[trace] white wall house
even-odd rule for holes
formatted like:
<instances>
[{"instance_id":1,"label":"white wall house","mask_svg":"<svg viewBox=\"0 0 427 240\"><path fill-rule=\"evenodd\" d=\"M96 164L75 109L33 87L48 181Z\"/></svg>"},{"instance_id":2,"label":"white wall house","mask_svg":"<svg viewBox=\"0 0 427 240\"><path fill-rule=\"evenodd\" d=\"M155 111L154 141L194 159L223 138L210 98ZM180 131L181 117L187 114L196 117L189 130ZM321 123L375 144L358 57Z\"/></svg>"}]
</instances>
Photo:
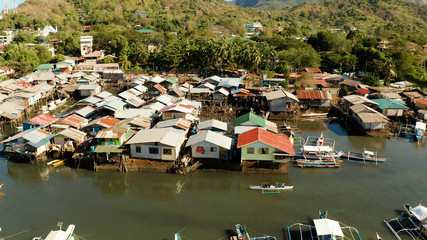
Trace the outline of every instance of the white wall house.
<instances>
[{"instance_id":1,"label":"white wall house","mask_svg":"<svg viewBox=\"0 0 427 240\"><path fill-rule=\"evenodd\" d=\"M222 150L230 150L232 143L232 139L220 133L215 132L207 130L204 130L190 137L185 147L191 147L191 153L193 158L200 158L219 159L226 158L229 154L220 154L225 152Z\"/></svg>"}]
</instances>

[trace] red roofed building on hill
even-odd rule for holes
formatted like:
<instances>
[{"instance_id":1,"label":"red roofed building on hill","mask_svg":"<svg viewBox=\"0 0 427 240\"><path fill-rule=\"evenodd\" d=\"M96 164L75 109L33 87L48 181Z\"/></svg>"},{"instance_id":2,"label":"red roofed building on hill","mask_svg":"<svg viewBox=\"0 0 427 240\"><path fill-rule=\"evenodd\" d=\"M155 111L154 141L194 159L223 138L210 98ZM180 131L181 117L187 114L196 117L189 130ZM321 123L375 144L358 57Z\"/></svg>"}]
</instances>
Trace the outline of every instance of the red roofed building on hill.
<instances>
[{"instance_id":1,"label":"red roofed building on hill","mask_svg":"<svg viewBox=\"0 0 427 240\"><path fill-rule=\"evenodd\" d=\"M427 108L427 99L421 98L414 100L415 106L421 109L426 110Z\"/></svg>"},{"instance_id":2,"label":"red roofed building on hill","mask_svg":"<svg viewBox=\"0 0 427 240\"><path fill-rule=\"evenodd\" d=\"M294 149L292 144L290 140L287 136L283 135L278 135L267 131L261 128L256 128L249 131L243 133L239 135L237 148L241 148L241 161L272 161L279 160L295 155Z\"/></svg>"}]
</instances>

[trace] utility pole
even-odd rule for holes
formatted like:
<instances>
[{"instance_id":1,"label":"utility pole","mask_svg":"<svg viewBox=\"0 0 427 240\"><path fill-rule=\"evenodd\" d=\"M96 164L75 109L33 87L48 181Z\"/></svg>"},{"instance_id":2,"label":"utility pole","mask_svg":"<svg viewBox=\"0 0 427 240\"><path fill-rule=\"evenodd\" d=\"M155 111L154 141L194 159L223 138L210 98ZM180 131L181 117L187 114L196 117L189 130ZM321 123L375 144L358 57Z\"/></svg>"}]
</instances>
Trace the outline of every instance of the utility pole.
<instances>
[{"instance_id":1,"label":"utility pole","mask_svg":"<svg viewBox=\"0 0 427 240\"><path fill-rule=\"evenodd\" d=\"M3 13L6 14L8 13L8 5L7 1L9 0L4 0L4 8Z\"/></svg>"}]
</instances>

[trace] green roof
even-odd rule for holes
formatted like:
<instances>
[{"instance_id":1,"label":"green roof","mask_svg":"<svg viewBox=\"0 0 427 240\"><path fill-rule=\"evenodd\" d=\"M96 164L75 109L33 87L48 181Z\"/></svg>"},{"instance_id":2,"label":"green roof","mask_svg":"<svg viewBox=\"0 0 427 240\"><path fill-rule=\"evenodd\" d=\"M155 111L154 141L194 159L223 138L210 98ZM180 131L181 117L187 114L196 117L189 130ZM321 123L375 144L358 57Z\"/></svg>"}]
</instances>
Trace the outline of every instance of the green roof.
<instances>
[{"instance_id":1,"label":"green roof","mask_svg":"<svg viewBox=\"0 0 427 240\"><path fill-rule=\"evenodd\" d=\"M250 113L245 114L235 119L233 123L234 127L238 126L244 123L245 122L250 121L261 127L265 127L265 119L250 112Z\"/></svg>"},{"instance_id":2,"label":"green roof","mask_svg":"<svg viewBox=\"0 0 427 240\"><path fill-rule=\"evenodd\" d=\"M52 69L54 65L55 64L43 64L39 65L36 69L38 71L48 71Z\"/></svg>"},{"instance_id":3,"label":"green roof","mask_svg":"<svg viewBox=\"0 0 427 240\"><path fill-rule=\"evenodd\" d=\"M152 33L155 31L151 29L141 29L136 31L139 31L137 32L144 33Z\"/></svg>"},{"instance_id":4,"label":"green roof","mask_svg":"<svg viewBox=\"0 0 427 240\"><path fill-rule=\"evenodd\" d=\"M373 99L371 100L379 104L379 108L382 110L383 109L409 109L401 101L393 99Z\"/></svg>"},{"instance_id":5,"label":"green roof","mask_svg":"<svg viewBox=\"0 0 427 240\"><path fill-rule=\"evenodd\" d=\"M250 41L252 40L242 37L229 37L225 38L231 41L234 41L240 38L241 39L245 41Z\"/></svg>"},{"instance_id":6,"label":"green roof","mask_svg":"<svg viewBox=\"0 0 427 240\"><path fill-rule=\"evenodd\" d=\"M172 84L178 83L178 80L174 78L169 78L167 79L166 80L166 81Z\"/></svg>"},{"instance_id":7,"label":"green roof","mask_svg":"<svg viewBox=\"0 0 427 240\"><path fill-rule=\"evenodd\" d=\"M122 146L118 145L99 145L95 148L94 152L97 153L119 153L123 152L123 149L118 149Z\"/></svg>"}]
</instances>

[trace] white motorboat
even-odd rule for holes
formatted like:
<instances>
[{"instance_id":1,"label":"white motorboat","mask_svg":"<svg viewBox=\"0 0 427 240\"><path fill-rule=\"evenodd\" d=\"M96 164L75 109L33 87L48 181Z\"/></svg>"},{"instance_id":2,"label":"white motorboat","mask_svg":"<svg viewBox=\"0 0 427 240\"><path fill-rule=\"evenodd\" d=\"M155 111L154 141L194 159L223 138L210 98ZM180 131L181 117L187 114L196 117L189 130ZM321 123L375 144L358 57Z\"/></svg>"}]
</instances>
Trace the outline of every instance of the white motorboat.
<instances>
[{"instance_id":1,"label":"white motorboat","mask_svg":"<svg viewBox=\"0 0 427 240\"><path fill-rule=\"evenodd\" d=\"M40 236L41 237L35 237L31 240L75 240L73 233L75 228L75 225L71 224L68 227L65 231L61 229L62 223L58 223L58 226L61 228L58 230L54 230L50 231L48 235L44 238Z\"/></svg>"}]
</instances>

